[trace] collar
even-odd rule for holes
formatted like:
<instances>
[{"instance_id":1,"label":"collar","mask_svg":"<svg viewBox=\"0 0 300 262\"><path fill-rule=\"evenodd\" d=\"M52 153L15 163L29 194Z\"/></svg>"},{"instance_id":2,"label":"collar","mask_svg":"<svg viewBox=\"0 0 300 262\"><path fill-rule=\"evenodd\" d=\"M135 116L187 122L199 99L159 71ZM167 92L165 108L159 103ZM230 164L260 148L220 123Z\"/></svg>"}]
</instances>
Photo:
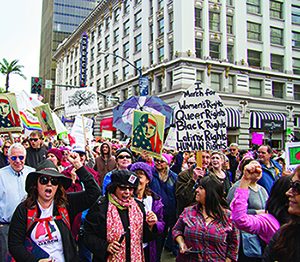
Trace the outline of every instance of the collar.
<instances>
[{"instance_id":1,"label":"collar","mask_svg":"<svg viewBox=\"0 0 300 262\"><path fill-rule=\"evenodd\" d=\"M9 166L11 170L11 173L16 176L18 177L23 175L23 173L24 167L20 172L16 172L11 166L10 164Z\"/></svg>"}]
</instances>

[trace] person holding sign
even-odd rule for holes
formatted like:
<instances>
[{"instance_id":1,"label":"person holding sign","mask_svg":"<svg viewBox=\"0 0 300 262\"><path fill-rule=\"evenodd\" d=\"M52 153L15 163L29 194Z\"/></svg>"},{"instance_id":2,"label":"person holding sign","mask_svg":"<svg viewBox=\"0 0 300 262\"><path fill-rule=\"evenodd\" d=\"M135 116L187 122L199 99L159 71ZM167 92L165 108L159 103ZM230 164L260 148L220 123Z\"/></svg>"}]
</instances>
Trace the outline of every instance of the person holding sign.
<instances>
[{"instance_id":1,"label":"person holding sign","mask_svg":"<svg viewBox=\"0 0 300 262\"><path fill-rule=\"evenodd\" d=\"M158 122L155 116L151 114L147 113L146 114L142 114L142 116L140 117L138 125L136 127L133 132L133 137L132 146L138 148L145 149L143 150L151 151L155 153L160 154L162 149L162 140L160 137L158 130Z\"/></svg>"}]
</instances>

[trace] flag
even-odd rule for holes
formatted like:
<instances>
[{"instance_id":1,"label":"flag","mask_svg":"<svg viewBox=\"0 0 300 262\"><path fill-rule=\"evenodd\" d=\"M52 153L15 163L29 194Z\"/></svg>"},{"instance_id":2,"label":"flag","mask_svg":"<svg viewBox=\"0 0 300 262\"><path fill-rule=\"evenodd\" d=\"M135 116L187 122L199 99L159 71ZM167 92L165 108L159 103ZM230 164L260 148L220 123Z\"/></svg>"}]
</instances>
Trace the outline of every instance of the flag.
<instances>
[{"instance_id":1,"label":"flag","mask_svg":"<svg viewBox=\"0 0 300 262\"><path fill-rule=\"evenodd\" d=\"M299 165L300 163L300 147L290 147L288 153L289 153L290 165Z\"/></svg>"}]
</instances>

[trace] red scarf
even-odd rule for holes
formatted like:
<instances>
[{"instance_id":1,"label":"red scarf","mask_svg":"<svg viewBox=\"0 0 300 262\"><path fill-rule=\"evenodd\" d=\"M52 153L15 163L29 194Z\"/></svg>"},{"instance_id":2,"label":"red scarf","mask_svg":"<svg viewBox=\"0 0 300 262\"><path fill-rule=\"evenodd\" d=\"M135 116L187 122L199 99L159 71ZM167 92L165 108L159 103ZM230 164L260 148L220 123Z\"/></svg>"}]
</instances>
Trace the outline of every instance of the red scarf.
<instances>
[{"instance_id":1,"label":"red scarf","mask_svg":"<svg viewBox=\"0 0 300 262\"><path fill-rule=\"evenodd\" d=\"M119 214L117 206L118 205L128 209L128 213L130 229L130 244L131 262L144 262L144 255L142 243L143 243L143 214L140 208L134 199L131 198L128 203L119 200L115 195L111 194L111 198L113 198L113 201L109 201L108 205L107 218L107 241L110 243L114 241L118 241L124 232L124 228ZM109 255L107 261L116 262L126 261L126 239L124 239L121 244L121 251L113 255ZM115 203L117 201L117 205Z\"/></svg>"}]
</instances>

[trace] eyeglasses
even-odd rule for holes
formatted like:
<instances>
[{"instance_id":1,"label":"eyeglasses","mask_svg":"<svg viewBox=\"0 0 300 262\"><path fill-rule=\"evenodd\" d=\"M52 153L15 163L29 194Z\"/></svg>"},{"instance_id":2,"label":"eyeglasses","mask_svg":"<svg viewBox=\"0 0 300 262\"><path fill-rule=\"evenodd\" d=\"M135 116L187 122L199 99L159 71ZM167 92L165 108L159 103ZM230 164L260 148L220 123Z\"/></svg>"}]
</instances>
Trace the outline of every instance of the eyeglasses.
<instances>
[{"instance_id":1,"label":"eyeglasses","mask_svg":"<svg viewBox=\"0 0 300 262\"><path fill-rule=\"evenodd\" d=\"M31 138L28 140L36 142L40 139L36 138Z\"/></svg>"},{"instance_id":2,"label":"eyeglasses","mask_svg":"<svg viewBox=\"0 0 300 262\"><path fill-rule=\"evenodd\" d=\"M11 146L5 146L2 148L7 149L11 148L9 147Z\"/></svg>"},{"instance_id":3,"label":"eyeglasses","mask_svg":"<svg viewBox=\"0 0 300 262\"><path fill-rule=\"evenodd\" d=\"M236 149L229 149L229 151L236 151Z\"/></svg>"},{"instance_id":4,"label":"eyeglasses","mask_svg":"<svg viewBox=\"0 0 300 262\"><path fill-rule=\"evenodd\" d=\"M58 178L45 176L40 176L39 179L39 183L42 185L47 185L49 182L50 181L53 186L57 186L59 183L59 182Z\"/></svg>"},{"instance_id":5,"label":"eyeglasses","mask_svg":"<svg viewBox=\"0 0 300 262\"><path fill-rule=\"evenodd\" d=\"M122 186L120 185L118 186L121 191L126 191L127 190L132 191L135 189L133 187L127 186Z\"/></svg>"},{"instance_id":6,"label":"eyeglasses","mask_svg":"<svg viewBox=\"0 0 300 262\"><path fill-rule=\"evenodd\" d=\"M156 159L155 158L155 163L159 164L164 163L164 161Z\"/></svg>"},{"instance_id":7,"label":"eyeglasses","mask_svg":"<svg viewBox=\"0 0 300 262\"><path fill-rule=\"evenodd\" d=\"M124 158L128 159L131 159L131 156L127 155L120 155L116 158L121 159L126 159Z\"/></svg>"},{"instance_id":8,"label":"eyeglasses","mask_svg":"<svg viewBox=\"0 0 300 262\"><path fill-rule=\"evenodd\" d=\"M299 195L300 193L300 181L291 181L290 187L291 189L292 194L295 195Z\"/></svg>"},{"instance_id":9,"label":"eyeglasses","mask_svg":"<svg viewBox=\"0 0 300 262\"><path fill-rule=\"evenodd\" d=\"M18 159L22 161L23 159L24 161L25 156L19 155L21 156L11 156L10 158L12 161L16 161Z\"/></svg>"},{"instance_id":10,"label":"eyeglasses","mask_svg":"<svg viewBox=\"0 0 300 262\"><path fill-rule=\"evenodd\" d=\"M187 164L191 165L195 164L195 162L187 162Z\"/></svg>"}]
</instances>

